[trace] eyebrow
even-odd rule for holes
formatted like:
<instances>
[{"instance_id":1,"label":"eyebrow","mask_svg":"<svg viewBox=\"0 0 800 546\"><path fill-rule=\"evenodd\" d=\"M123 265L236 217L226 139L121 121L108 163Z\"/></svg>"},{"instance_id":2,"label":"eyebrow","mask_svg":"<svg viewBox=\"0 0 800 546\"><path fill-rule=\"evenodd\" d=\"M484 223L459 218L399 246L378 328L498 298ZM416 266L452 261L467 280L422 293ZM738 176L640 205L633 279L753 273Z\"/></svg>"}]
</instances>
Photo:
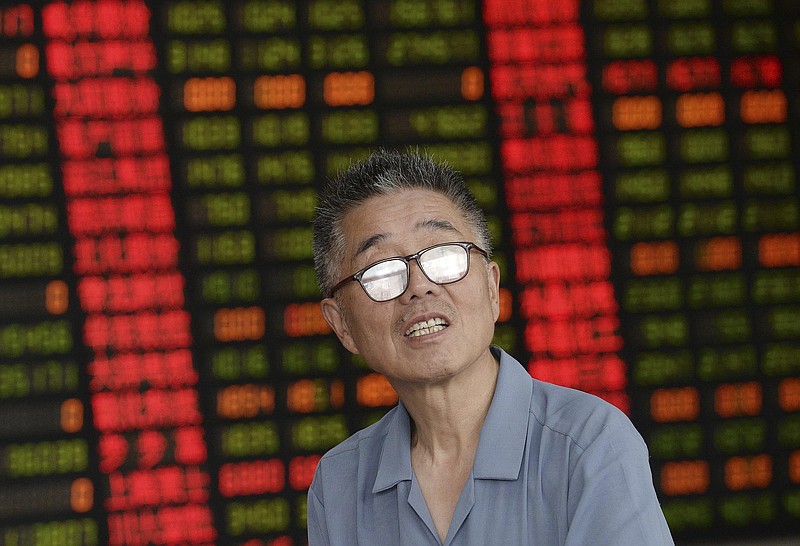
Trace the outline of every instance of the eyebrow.
<instances>
[{"instance_id":1,"label":"eyebrow","mask_svg":"<svg viewBox=\"0 0 800 546\"><path fill-rule=\"evenodd\" d=\"M423 229L433 231L449 231L461 235L461 232L454 227L451 222L445 220L431 219L418 222L415 226L416 229ZM380 233L371 236L362 241L357 248L354 258L380 242L390 237L385 233Z\"/></svg>"}]
</instances>

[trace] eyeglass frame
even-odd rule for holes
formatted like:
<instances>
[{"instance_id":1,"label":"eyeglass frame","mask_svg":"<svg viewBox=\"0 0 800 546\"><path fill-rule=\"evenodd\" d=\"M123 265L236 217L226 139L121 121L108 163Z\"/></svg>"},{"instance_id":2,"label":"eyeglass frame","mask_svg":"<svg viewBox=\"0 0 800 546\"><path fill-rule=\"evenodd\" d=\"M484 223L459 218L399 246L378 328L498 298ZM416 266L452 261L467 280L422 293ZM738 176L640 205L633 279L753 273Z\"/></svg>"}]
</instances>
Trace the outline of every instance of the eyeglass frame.
<instances>
[{"instance_id":1,"label":"eyeglass frame","mask_svg":"<svg viewBox=\"0 0 800 546\"><path fill-rule=\"evenodd\" d=\"M398 256L390 257L377 261L366 266L355 273L343 279L331 288L329 292L329 297L332 297L334 293L347 284L353 281L357 281L366 295L373 301L380 303L391 301L400 297L407 291L410 285L410 264L412 260L417 262L417 265L424 276L431 282L437 285L446 285L461 281L467 276L470 270L471 261L470 256L470 251L474 249L481 253L487 261L490 259L488 252L472 242L455 241L449 242L441 243L424 248L412 254L405 256ZM463 275L458 279L441 283L432 280L427 274L419 261L419 256L437 247L455 245L464 249L467 254L467 260L466 269ZM400 260L405 263L406 279L406 285L403 291L396 296L385 300L378 300L372 297L364 286L361 280L365 272L369 269L379 264L395 260Z\"/></svg>"}]
</instances>

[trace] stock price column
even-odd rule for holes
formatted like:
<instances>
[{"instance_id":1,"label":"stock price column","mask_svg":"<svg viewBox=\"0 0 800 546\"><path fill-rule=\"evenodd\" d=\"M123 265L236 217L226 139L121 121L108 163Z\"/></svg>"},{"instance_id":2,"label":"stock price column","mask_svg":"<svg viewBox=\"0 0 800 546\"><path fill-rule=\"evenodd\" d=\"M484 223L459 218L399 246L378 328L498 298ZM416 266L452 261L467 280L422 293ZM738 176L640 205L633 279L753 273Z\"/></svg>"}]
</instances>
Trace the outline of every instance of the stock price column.
<instances>
[{"instance_id":1,"label":"stock price column","mask_svg":"<svg viewBox=\"0 0 800 546\"><path fill-rule=\"evenodd\" d=\"M93 424L99 435L97 441L98 495L107 516L109 545L162 543L209 544L217 537L208 505L210 476L204 467L207 455L196 384L199 380L189 348L192 342L189 313L184 309L184 278L177 269L179 244L175 235L175 217L170 196L171 180L159 107L159 89L153 77L157 54L149 37L150 13L144 3L111 1L100 3L49 3L41 10L47 71L52 80L53 114L59 150L68 230L74 241L72 269L77 279L77 299L85 316L82 332Z\"/></svg>"},{"instance_id":2,"label":"stock price column","mask_svg":"<svg viewBox=\"0 0 800 546\"><path fill-rule=\"evenodd\" d=\"M69 269L69 243L56 165L52 160L56 144L50 125L48 90L43 68L43 46L38 18L29 4L0 7L0 491L0 544L8 545L46 543L74 546L98 544L101 526L95 500L93 441L85 400L87 386L81 369L80 322L74 303L74 285Z\"/></svg>"},{"instance_id":3,"label":"stock price column","mask_svg":"<svg viewBox=\"0 0 800 546\"><path fill-rule=\"evenodd\" d=\"M785 46L796 55L798 10L781 1L644 1L597 1L585 8L586 27L590 29L595 107L603 148L601 156L614 258L613 269L622 310L623 356L631 366L631 392L635 393L633 416L651 449L655 483L675 537L751 533L775 527L779 521L798 527L798 355L800 335L800 256L799 250L800 204L796 183L798 142L793 142L789 98L798 89L786 83L796 61L791 53L781 54Z\"/></svg>"},{"instance_id":4,"label":"stock price column","mask_svg":"<svg viewBox=\"0 0 800 546\"><path fill-rule=\"evenodd\" d=\"M264 272L258 259L263 251L288 259L299 250L291 229L259 230L259 216L279 208L282 215L299 207L288 187L308 185L314 172L310 154L295 147L308 141L307 121L297 107L304 103L304 77L286 70L300 65L300 51L293 33L296 23L294 7L274 2L230 2L201 1L153 3L171 143L178 222L183 235L185 262L192 272L187 284L195 335L194 349L201 369L215 496L215 513L222 535L242 543L256 536L269 538L269 544L291 544L293 494L287 482L287 428L279 418L286 415L285 385L273 363L281 348L270 342L283 332L281 308L269 295L276 286L292 285L291 272ZM282 192L277 208L269 195Z\"/></svg>"},{"instance_id":5,"label":"stock price column","mask_svg":"<svg viewBox=\"0 0 800 546\"><path fill-rule=\"evenodd\" d=\"M597 394L627 412L631 404L625 390L627 368L617 353L623 344L619 332L618 307L610 277L610 260L602 204L602 183L598 168L599 157L587 77L588 62L584 31L579 23L580 1L570 0L555 3L542 0L529 2L524 10L511 0L484 1L493 96L500 119L500 147L505 191L516 264L516 281L520 285L519 306L521 318L525 320L524 345L530 356L528 368L533 377Z\"/></svg>"}]
</instances>

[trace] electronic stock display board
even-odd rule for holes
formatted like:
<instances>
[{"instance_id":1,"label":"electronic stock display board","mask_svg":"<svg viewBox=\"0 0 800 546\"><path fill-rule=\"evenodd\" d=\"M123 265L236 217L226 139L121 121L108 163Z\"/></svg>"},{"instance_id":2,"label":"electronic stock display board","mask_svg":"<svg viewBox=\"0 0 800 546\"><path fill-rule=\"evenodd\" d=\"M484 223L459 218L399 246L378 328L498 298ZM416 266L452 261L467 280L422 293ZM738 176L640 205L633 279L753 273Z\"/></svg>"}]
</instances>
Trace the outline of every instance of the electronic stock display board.
<instances>
[{"instance_id":1,"label":"electronic stock display board","mask_svg":"<svg viewBox=\"0 0 800 546\"><path fill-rule=\"evenodd\" d=\"M324 451L382 415L397 399L388 383L342 349L321 318L311 258L310 221L321 181L373 148L419 146L460 170L488 214L503 274L501 315L495 341L518 357L535 377L599 394L628 413L650 446L655 485L676 540L800 534L800 140L800 7L792 0L288 0L170 0L0 3L0 545L189 544L304 545L305 497L316 463Z\"/></svg>"}]
</instances>

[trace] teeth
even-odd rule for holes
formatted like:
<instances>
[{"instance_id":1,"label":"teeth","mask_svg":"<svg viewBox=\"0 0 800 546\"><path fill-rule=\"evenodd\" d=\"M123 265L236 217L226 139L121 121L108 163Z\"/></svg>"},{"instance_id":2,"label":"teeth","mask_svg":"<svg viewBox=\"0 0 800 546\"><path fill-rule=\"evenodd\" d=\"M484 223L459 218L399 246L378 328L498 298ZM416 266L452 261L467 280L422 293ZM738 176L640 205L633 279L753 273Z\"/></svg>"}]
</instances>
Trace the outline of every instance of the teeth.
<instances>
[{"instance_id":1,"label":"teeth","mask_svg":"<svg viewBox=\"0 0 800 546\"><path fill-rule=\"evenodd\" d=\"M419 322L411 326L405 333L406 336L411 337L417 337L437 332L442 330L447 327L447 322L440 318L435 318Z\"/></svg>"}]
</instances>

